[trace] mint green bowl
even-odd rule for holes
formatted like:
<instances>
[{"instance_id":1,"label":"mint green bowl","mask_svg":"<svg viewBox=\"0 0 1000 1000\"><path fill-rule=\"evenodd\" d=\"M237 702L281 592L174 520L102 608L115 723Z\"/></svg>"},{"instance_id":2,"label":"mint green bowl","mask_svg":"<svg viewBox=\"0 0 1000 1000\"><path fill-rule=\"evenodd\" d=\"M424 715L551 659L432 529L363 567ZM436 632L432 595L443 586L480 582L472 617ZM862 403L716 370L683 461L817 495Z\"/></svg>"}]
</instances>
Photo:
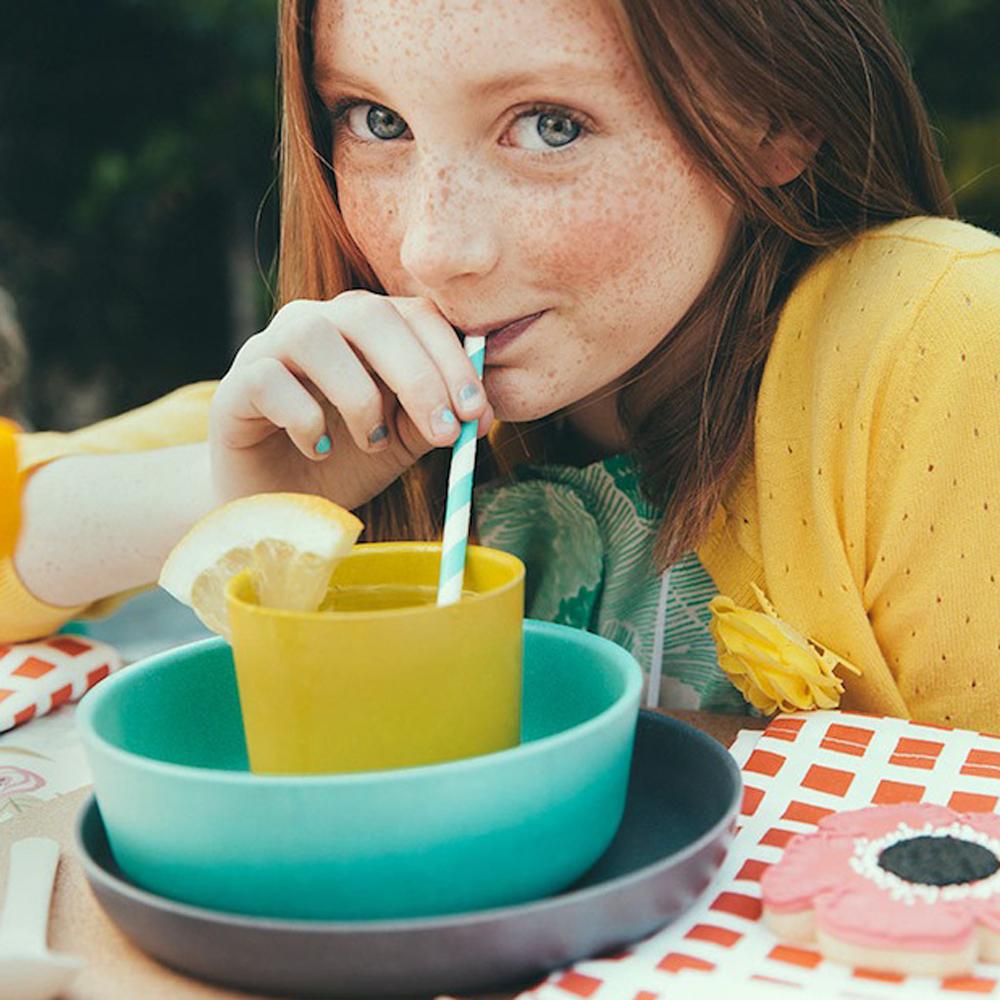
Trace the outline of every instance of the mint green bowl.
<instances>
[{"instance_id":1,"label":"mint green bowl","mask_svg":"<svg viewBox=\"0 0 1000 1000\"><path fill-rule=\"evenodd\" d=\"M564 626L526 620L521 746L510 750L431 766L340 775L264 776L249 773L230 648L222 639L209 639L151 657L103 681L81 701L77 719L114 858L130 880L154 893L208 908L253 915L328 920L377 919L440 915L514 904L557 893L581 876L609 845L622 817L642 680L638 664L627 651L603 638Z\"/></svg>"}]
</instances>

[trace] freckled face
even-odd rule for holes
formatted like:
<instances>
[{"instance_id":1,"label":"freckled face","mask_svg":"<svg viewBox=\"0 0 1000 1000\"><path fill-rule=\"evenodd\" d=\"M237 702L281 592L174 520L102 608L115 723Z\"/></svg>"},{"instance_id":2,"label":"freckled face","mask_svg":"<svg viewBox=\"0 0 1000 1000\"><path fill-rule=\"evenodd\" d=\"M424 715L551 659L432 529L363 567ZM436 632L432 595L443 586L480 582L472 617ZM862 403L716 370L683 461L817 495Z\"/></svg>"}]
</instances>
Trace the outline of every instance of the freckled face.
<instances>
[{"instance_id":1,"label":"freckled face","mask_svg":"<svg viewBox=\"0 0 1000 1000\"><path fill-rule=\"evenodd\" d=\"M542 311L542 316L517 337L488 342L485 386L499 419L524 420L545 416L609 387L668 335L712 276L722 254L732 215L732 204L693 165L659 115L600 0L318 0L314 24L316 87L335 115L333 149L339 201L346 225L389 294L428 296L458 329L498 324Z\"/></svg>"}]
</instances>

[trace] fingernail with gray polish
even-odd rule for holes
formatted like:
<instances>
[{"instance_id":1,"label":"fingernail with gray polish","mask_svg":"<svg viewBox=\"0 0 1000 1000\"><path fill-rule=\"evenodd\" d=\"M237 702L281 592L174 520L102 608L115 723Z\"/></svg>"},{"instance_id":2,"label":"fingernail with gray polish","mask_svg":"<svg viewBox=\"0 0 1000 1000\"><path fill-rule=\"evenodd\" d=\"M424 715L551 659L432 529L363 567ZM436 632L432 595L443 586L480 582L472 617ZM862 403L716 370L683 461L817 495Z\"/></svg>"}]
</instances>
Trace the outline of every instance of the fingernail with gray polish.
<instances>
[{"instance_id":1,"label":"fingernail with gray polish","mask_svg":"<svg viewBox=\"0 0 1000 1000\"><path fill-rule=\"evenodd\" d=\"M368 441L370 445L374 446L379 444L388 439L388 429L386 424L382 423L372 430L368 436Z\"/></svg>"},{"instance_id":2,"label":"fingernail with gray polish","mask_svg":"<svg viewBox=\"0 0 1000 1000\"><path fill-rule=\"evenodd\" d=\"M481 391L478 385L474 383L468 383L459 390L458 396L461 403L466 404L471 404L477 402L481 397Z\"/></svg>"}]
</instances>

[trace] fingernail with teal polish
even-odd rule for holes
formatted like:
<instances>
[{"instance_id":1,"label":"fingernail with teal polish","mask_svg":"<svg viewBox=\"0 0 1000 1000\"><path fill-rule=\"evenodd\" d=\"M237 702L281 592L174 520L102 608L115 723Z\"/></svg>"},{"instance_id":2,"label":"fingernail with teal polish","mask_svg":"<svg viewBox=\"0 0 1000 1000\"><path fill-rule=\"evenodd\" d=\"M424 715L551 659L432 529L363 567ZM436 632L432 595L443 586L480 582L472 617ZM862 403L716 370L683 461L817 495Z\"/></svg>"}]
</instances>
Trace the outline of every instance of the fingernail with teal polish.
<instances>
[{"instance_id":1,"label":"fingernail with teal polish","mask_svg":"<svg viewBox=\"0 0 1000 1000\"><path fill-rule=\"evenodd\" d=\"M388 438L388 428L384 423L377 426L368 436L368 441L370 445L376 445L382 442Z\"/></svg>"},{"instance_id":2,"label":"fingernail with teal polish","mask_svg":"<svg viewBox=\"0 0 1000 1000\"><path fill-rule=\"evenodd\" d=\"M458 395L460 403L469 404L478 401L481 395L481 391L478 385L474 383L469 383L461 388Z\"/></svg>"},{"instance_id":3,"label":"fingernail with teal polish","mask_svg":"<svg viewBox=\"0 0 1000 1000\"><path fill-rule=\"evenodd\" d=\"M442 435L446 435L450 434L452 427L456 424L457 420L450 408L446 407L440 407L433 415L432 419L436 428Z\"/></svg>"},{"instance_id":4,"label":"fingernail with teal polish","mask_svg":"<svg viewBox=\"0 0 1000 1000\"><path fill-rule=\"evenodd\" d=\"M314 449L317 454L324 455L330 452L332 444L329 435L325 434L319 438L314 447Z\"/></svg>"}]
</instances>

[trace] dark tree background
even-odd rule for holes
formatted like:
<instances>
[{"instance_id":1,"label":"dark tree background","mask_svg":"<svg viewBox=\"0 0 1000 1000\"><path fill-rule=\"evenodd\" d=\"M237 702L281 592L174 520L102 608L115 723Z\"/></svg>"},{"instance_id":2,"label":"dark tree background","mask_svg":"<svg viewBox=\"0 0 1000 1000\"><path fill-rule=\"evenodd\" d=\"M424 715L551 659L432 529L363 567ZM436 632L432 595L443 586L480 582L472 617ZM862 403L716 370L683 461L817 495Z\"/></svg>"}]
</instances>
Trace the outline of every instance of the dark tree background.
<instances>
[{"instance_id":1,"label":"dark tree background","mask_svg":"<svg viewBox=\"0 0 1000 1000\"><path fill-rule=\"evenodd\" d=\"M0 284L14 294L32 359L24 399L26 415L36 427L69 428L149 400L185 382L220 375L240 339L260 327L271 307L265 278L273 256L276 214L272 195L275 106L275 3L267 0L16 0L0 34Z\"/></svg>"},{"instance_id":2,"label":"dark tree background","mask_svg":"<svg viewBox=\"0 0 1000 1000\"><path fill-rule=\"evenodd\" d=\"M276 206L272 188L275 105L274 0L15 0L7 6L0 42L0 284L14 295L29 344L32 365L23 395L25 415L35 427L67 429L144 402L188 381L220 376L241 339L263 326L272 307L268 284L274 250ZM1000 36L1000 4L995 0L894 0L892 14L938 128L941 151L965 219L995 231L1000 229L1000 74L992 47Z\"/></svg>"}]
</instances>

